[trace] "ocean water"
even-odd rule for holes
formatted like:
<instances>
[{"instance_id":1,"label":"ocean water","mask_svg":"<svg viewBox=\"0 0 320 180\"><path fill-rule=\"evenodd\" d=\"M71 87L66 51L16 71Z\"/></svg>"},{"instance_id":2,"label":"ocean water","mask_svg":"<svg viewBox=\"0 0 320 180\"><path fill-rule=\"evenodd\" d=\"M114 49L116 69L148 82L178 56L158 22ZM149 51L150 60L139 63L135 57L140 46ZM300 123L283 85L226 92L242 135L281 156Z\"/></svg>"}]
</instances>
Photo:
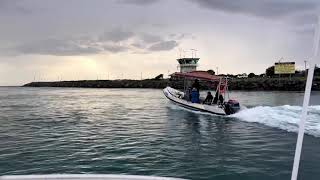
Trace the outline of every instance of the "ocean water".
<instances>
[{"instance_id":1,"label":"ocean water","mask_svg":"<svg viewBox=\"0 0 320 180\"><path fill-rule=\"evenodd\" d=\"M42 88L0 87L0 175L70 173L100 173L146 175L180 177L190 179L213 179L226 180L257 179L261 180L280 179L290 179L298 128L297 124L300 115L303 93L299 92L245 92L237 91L230 94L232 98L238 99L248 109L233 115L224 117L201 113L197 113L178 107L167 100L163 95L161 90L149 89L91 89L69 88ZM306 134L303 146L299 175L299 179L320 179L320 92L314 92L311 97L310 113L306 127Z\"/></svg>"}]
</instances>

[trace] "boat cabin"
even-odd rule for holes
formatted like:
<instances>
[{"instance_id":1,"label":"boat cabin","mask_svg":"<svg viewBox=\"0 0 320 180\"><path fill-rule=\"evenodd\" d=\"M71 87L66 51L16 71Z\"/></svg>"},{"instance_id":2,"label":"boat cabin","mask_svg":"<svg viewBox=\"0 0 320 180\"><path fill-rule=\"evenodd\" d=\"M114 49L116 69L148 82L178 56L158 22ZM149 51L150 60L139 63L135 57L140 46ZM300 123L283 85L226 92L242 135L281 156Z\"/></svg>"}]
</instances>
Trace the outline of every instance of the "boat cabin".
<instances>
[{"instance_id":1,"label":"boat cabin","mask_svg":"<svg viewBox=\"0 0 320 180\"><path fill-rule=\"evenodd\" d=\"M191 99L192 84L197 80L200 84L201 89L207 89L212 92L212 96L214 97L213 101L210 104L214 103L215 104L219 102L224 103L220 101L225 101L230 98L229 97L228 86L228 78L220 76L217 76L210 74L206 71L192 71L190 72L177 72L170 75L172 80L179 80L183 81L183 90L184 94L183 95L185 100L190 101ZM204 98L200 98L200 93L199 95L199 103L203 102Z\"/></svg>"}]
</instances>

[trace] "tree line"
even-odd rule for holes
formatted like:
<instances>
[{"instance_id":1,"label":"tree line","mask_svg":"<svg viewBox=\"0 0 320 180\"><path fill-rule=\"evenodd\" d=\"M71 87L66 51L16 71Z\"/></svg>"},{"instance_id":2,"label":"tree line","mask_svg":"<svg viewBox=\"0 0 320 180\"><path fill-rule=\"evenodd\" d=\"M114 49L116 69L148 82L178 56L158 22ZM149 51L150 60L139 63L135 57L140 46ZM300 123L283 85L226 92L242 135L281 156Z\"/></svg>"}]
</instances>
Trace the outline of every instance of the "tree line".
<instances>
[{"instance_id":1,"label":"tree line","mask_svg":"<svg viewBox=\"0 0 320 180\"><path fill-rule=\"evenodd\" d=\"M260 74L256 74L252 72L247 75L246 73L234 75L235 74L220 74L218 75L225 76L226 76L234 78L246 76L247 78L264 77L272 78L275 77L279 77L279 74L275 74L275 70L274 66L269 66L265 71L265 73ZM308 71L308 68L305 72L305 70L296 70L294 74L282 74L281 77L290 77L288 76L295 77L303 77L307 75ZM316 66L315 69L314 76L320 76L320 67ZM210 74L215 75L215 71L211 69L207 71Z\"/></svg>"}]
</instances>

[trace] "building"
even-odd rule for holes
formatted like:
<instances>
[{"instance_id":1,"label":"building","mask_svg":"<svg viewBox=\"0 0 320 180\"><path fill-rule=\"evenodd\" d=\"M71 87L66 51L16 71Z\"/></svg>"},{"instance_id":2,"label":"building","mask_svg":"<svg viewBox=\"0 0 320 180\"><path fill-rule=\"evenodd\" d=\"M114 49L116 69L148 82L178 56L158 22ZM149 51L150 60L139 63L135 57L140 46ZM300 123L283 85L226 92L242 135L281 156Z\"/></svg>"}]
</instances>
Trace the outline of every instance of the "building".
<instances>
[{"instance_id":1,"label":"building","mask_svg":"<svg viewBox=\"0 0 320 180\"><path fill-rule=\"evenodd\" d=\"M181 73L189 72L194 71L198 70L197 69L198 64L197 64L200 58L181 58L177 59L177 60L179 64L179 66L178 64Z\"/></svg>"},{"instance_id":2,"label":"building","mask_svg":"<svg viewBox=\"0 0 320 180\"><path fill-rule=\"evenodd\" d=\"M237 75L237 78L248 78L248 75L245 73Z\"/></svg>"},{"instance_id":3,"label":"building","mask_svg":"<svg viewBox=\"0 0 320 180\"><path fill-rule=\"evenodd\" d=\"M282 62L278 61L280 62L276 62L274 66L274 73L277 74L295 74L295 62Z\"/></svg>"}]
</instances>

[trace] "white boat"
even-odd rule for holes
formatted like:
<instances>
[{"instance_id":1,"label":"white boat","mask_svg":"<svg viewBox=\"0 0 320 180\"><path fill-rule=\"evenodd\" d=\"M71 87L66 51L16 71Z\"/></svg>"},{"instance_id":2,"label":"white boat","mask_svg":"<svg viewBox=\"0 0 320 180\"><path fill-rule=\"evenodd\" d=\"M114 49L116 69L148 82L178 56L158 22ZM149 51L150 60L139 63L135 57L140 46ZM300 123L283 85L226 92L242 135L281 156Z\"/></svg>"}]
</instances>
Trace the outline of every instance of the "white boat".
<instances>
[{"instance_id":1,"label":"white boat","mask_svg":"<svg viewBox=\"0 0 320 180\"><path fill-rule=\"evenodd\" d=\"M184 81L184 90L180 91L169 86L164 89L163 90L164 95L171 101L178 105L191 110L205 112L214 114L219 115L228 115L233 114L237 112L241 109L239 101L229 99L228 84L228 79L223 77L216 76L208 74L206 71L191 71L193 72L179 73L175 73L170 76L175 80L179 79ZM189 97L191 94L186 92L191 91L186 87L189 80L193 81L196 79L199 81L205 82L208 84L215 86L215 96L218 97L222 96L224 100L214 102L214 100L209 102L203 103L203 99L199 98L199 102L195 103L191 101Z\"/></svg>"}]
</instances>

